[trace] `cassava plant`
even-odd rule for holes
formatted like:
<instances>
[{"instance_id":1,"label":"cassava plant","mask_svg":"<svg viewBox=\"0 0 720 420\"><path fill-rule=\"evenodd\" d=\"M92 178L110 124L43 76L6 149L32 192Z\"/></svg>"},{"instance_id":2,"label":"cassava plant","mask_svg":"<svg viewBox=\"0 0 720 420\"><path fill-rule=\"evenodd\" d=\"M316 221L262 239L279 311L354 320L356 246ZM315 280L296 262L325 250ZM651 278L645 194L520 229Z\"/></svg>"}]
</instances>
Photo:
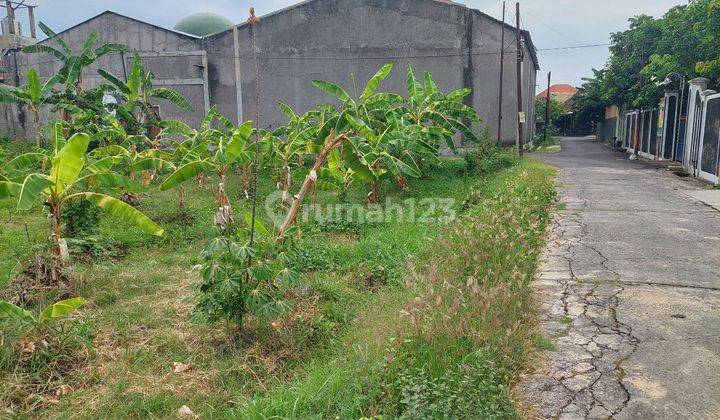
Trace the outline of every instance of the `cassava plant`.
<instances>
[{"instance_id":1,"label":"cassava plant","mask_svg":"<svg viewBox=\"0 0 720 420\"><path fill-rule=\"evenodd\" d=\"M286 251L287 244L281 244L272 240L270 232L256 219L254 241L250 243L248 231L251 220L250 214L246 214L246 227L238 229L234 226L224 230L205 247L201 254L199 289L201 293L196 309L198 315L211 322L226 320L242 331L247 315L265 318L283 311L286 306L281 297L281 286L290 284L297 275L288 266Z\"/></svg>"}]
</instances>

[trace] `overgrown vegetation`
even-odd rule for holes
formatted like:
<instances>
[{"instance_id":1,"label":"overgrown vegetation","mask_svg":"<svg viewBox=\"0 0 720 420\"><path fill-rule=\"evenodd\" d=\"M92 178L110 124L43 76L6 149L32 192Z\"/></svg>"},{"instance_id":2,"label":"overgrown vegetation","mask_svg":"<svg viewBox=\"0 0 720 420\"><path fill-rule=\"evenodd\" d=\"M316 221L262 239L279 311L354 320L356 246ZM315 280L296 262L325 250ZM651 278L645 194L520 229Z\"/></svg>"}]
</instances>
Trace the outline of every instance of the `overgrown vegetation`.
<instances>
[{"instance_id":1,"label":"overgrown vegetation","mask_svg":"<svg viewBox=\"0 0 720 420\"><path fill-rule=\"evenodd\" d=\"M126 82L101 69L105 83L88 90L82 84L82 70L98 56L125 49L114 44L95 48L97 36L94 32L77 55L48 28L40 26L60 48L33 46L27 52L48 52L62 59L63 67L41 87L37 73L29 75L26 98L61 115L42 129L36 119L36 147L28 150L8 142L0 166L0 209L6 210L0 255L7 272L0 310L3 350L0 354L0 401L9 415L73 415L100 417L169 416L185 404L203 415L253 417L413 417L516 416L509 389L535 340L528 305L529 287L553 193L550 170L536 163L522 162L484 135L477 137L470 127L479 120L475 111L461 102L471 91L440 92L431 75L406 69L406 96L381 91L381 83L394 71L391 62L382 67L356 96L328 81L313 82L336 101L300 114L281 104L289 124L268 132L245 122L235 125L213 107L197 129L179 121L161 121L152 111L152 98L167 99L180 108L191 109L178 93L156 86L136 53ZM462 159L441 157L441 149L456 153L455 141L461 136L474 145ZM19 89L0 89L0 100L18 102ZM108 107L102 98L111 91L123 99Z\"/></svg>"}]
</instances>

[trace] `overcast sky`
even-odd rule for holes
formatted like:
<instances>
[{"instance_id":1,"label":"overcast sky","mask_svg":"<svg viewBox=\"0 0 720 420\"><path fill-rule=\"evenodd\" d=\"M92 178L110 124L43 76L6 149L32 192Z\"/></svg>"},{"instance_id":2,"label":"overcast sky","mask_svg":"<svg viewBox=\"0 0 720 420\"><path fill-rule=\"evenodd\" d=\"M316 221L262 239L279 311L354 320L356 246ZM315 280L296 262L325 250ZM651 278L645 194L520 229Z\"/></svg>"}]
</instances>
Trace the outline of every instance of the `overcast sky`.
<instances>
[{"instance_id":1,"label":"overcast sky","mask_svg":"<svg viewBox=\"0 0 720 420\"><path fill-rule=\"evenodd\" d=\"M639 14L647 14L658 17L674 5L687 3L687 0L606 0L601 2L596 0L525 0L520 2L523 26L530 31L537 49L607 43L611 32L627 29L627 18ZM111 10L142 20L170 28L182 17L196 12L207 11L221 14L236 22L244 21L247 17L249 8L252 4L260 15L294 4L298 0L26 0L30 4L34 3L39 6L36 10L37 19L41 20L58 32L106 10ZM553 71L553 83L568 83L578 86L582 78L591 74L591 68L601 68L609 56L607 46L581 49L538 51L542 74L537 77L539 81L545 80L547 71ZM502 15L502 0L458 0L458 2L480 10L499 19ZM514 21L514 1L508 1L508 22Z\"/></svg>"}]
</instances>

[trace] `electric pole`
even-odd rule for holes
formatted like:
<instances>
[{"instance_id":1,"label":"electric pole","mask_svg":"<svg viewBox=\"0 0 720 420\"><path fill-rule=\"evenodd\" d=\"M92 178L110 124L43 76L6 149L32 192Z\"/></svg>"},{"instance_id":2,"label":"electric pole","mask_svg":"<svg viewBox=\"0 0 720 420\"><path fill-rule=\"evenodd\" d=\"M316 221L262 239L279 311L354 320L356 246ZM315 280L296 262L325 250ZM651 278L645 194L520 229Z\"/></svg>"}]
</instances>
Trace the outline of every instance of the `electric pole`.
<instances>
[{"instance_id":1,"label":"electric pole","mask_svg":"<svg viewBox=\"0 0 720 420\"><path fill-rule=\"evenodd\" d=\"M516 2L516 33L517 55L516 71L517 85L517 97L518 119L518 140L517 142L518 152L521 157L523 156L524 141L523 134L523 128L526 116L524 116L522 98L522 70L523 54L522 37L520 29L520 6L519 2Z\"/></svg>"},{"instance_id":2,"label":"electric pole","mask_svg":"<svg viewBox=\"0 0 720 420\"><path fill-rule=\"evenodd\" d=\"M547 140L549 121L550 123L550 94L551 72L548 72L548 78L547 89L546 100L545 119L544 134L543 141Z\"/></svg>"},{"instance_id":3,"label":"electric pole","mask_svg":"<svg viewBox=\"0 0 720 420\"><path fill-rule=\"evenodd\" d=\"M502 124L502 120L503 92L504 70L505 36L505 26L506 4L503 0L503 10L502 17L501 34L500 57L500 67L499 90L498 119L497 136L497 140L500 145L502 143L501 136Z\"/></svg>"}]
</instances>

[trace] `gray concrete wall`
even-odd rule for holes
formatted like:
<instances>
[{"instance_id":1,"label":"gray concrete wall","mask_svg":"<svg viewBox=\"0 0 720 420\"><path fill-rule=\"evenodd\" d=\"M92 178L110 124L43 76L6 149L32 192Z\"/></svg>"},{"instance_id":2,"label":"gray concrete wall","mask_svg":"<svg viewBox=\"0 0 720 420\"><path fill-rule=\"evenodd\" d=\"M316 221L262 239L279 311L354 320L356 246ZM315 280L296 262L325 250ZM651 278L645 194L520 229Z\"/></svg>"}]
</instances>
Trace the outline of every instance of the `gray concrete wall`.
<instances>
[{"instance_id":1,"label":"gray concrete wall","mask_svg":"<svg viewBox=\"0 0 720 420\"><path fill-rule=\"evenodd\" d=\"M477 11L458 5L429 0L312 0L262 18L257 27L257 37L261 82L261 127L272 128L284 123L286 119L276 105L282 100L299 112L307 111L320 102L332 102L332 98L310 85L313 79L327 80L353 91L350 74L354 74L359 91L368 79L387 61L395 64L394 73L382 84L382 89L402 94L406 92L405 73L411 63L421 77L423 71L430 72L441 89L447 92L466 86L474 89L469 104L477 109L483 120L475 129L487 127L495 134L497 125L500 36L504 27L507 47L505 68L502 140L507 144L514 143L517 136L517 114L515 66L515 35L513 29ZM249 25L239 25L237 29L237 54L234 48L233 30L205 38L202 42L207 50L211 77L211 98L229 118L238 114L238 107L231 95L237 91L235 81L237 70L234 56L238 55L243 114L245 119L255 119L255 100L256 82L251 31ZM527 49L523 73L523 101L529 122L533 122L533 97L535 81L535 62ZM526 124L525 137L532 138L533 124Z\"/></svg>"},{"instance_id":2,"label":"gray concrete wall","mask_svg":"<svg viewBox=\"0 0 720 420\"><path fill-rule=\"evenodd\" d=\"M104 69L125 81L125 74L130 73L133 50L158 54L196 51L200 49L200 43L198 38L178 33L110 12L106 12L58 34L74 51L80 50L91 31L96 30L100 36L97 45L108 43L126 44L131 52L111 54L101 58L83 71L83 87L88 88L96 87L105 80L96 72L98 68ZM200 55L185 55L177 57L143 57L146 70L153 72L158 80L166 80L202 78L202 60ZM61 62L53 56L46 54L28 54L20 52L11 52L5 59L8 67L7 79L10 84L15 84L16 69L20 85L26 82L26 72L31 68L36 67L42 82L61 68ZM192 123L199 123L204 115L203 86L169 84L165 87L174 89L185 95L196 110L196 113L188 113L165 101L157 101L163 117L170 118L180 118ZM32 137L34 130L31 116L18 106L3 104L0 110L0 134L8 136L23 136ZM56 117L46 107L42 114L42 124ZM44 41L55 47L59 46L52 41Z\"/></svg>"},{"instance_id":3,"label":"gray concrete wall","mask_svg":"<svg viewBox=\"0 0 720 420\"><path fill-rule=\"evenodd\" d=\"M260 120L262 127L272 128L287 122L278 107L278 102L286 102L298 112L305 112L321 102L332 102L332 98L311 85L313 79L329 80L354 92L350 76L354 74L358 91L385 62L393 62L396 70L380 89L406 94L405 76L408 65L412 65L421 79L423 71L429 71L445 93L466 86L474 91L465 103L477 109L483 121L474 128L478 131L487 128L494 137L497 127L501 33L505 31L505 56L502 142L513 145L517 137L516 41L514 29L478 11L460 5L431 0L310 0L263 17L257 27L257 36L261 83ZM200 39L171 31L107 11L60 34L75 49L80 49L90 30L97 29L102 42L121 43L141 52L147 69L153 71L159 80L196 80L208 77L207 87L196 84L168 85L187 97L197 112L191 114L168 104L160 104L162 117L182 119L192 125L199 125L208 102L233 121L258 119L255 113L256 78L250 27L246 24ZM528 122L525 126L525 140L530 141L534 131L533 100L537 65L532 44L527 42L523 67L523 103ZM96 68L103 68L121 77L130 70L131 54L125 53L125 67L120 53L105 57L84 72L84 85L90 88L101 82ZM5 126L0 126L4 134L32 136L32 119L14 106L3 106L0 111ZM36 66L44 80L60 68L60 63L51 56L19 53L17 55L20 83L24 83L24 73L31 67ZM8 78L12 79L14 69L12 56L6 60L9 64ZM46 111L42 122L51 118Z\"/></svg>"}]
</instances>

